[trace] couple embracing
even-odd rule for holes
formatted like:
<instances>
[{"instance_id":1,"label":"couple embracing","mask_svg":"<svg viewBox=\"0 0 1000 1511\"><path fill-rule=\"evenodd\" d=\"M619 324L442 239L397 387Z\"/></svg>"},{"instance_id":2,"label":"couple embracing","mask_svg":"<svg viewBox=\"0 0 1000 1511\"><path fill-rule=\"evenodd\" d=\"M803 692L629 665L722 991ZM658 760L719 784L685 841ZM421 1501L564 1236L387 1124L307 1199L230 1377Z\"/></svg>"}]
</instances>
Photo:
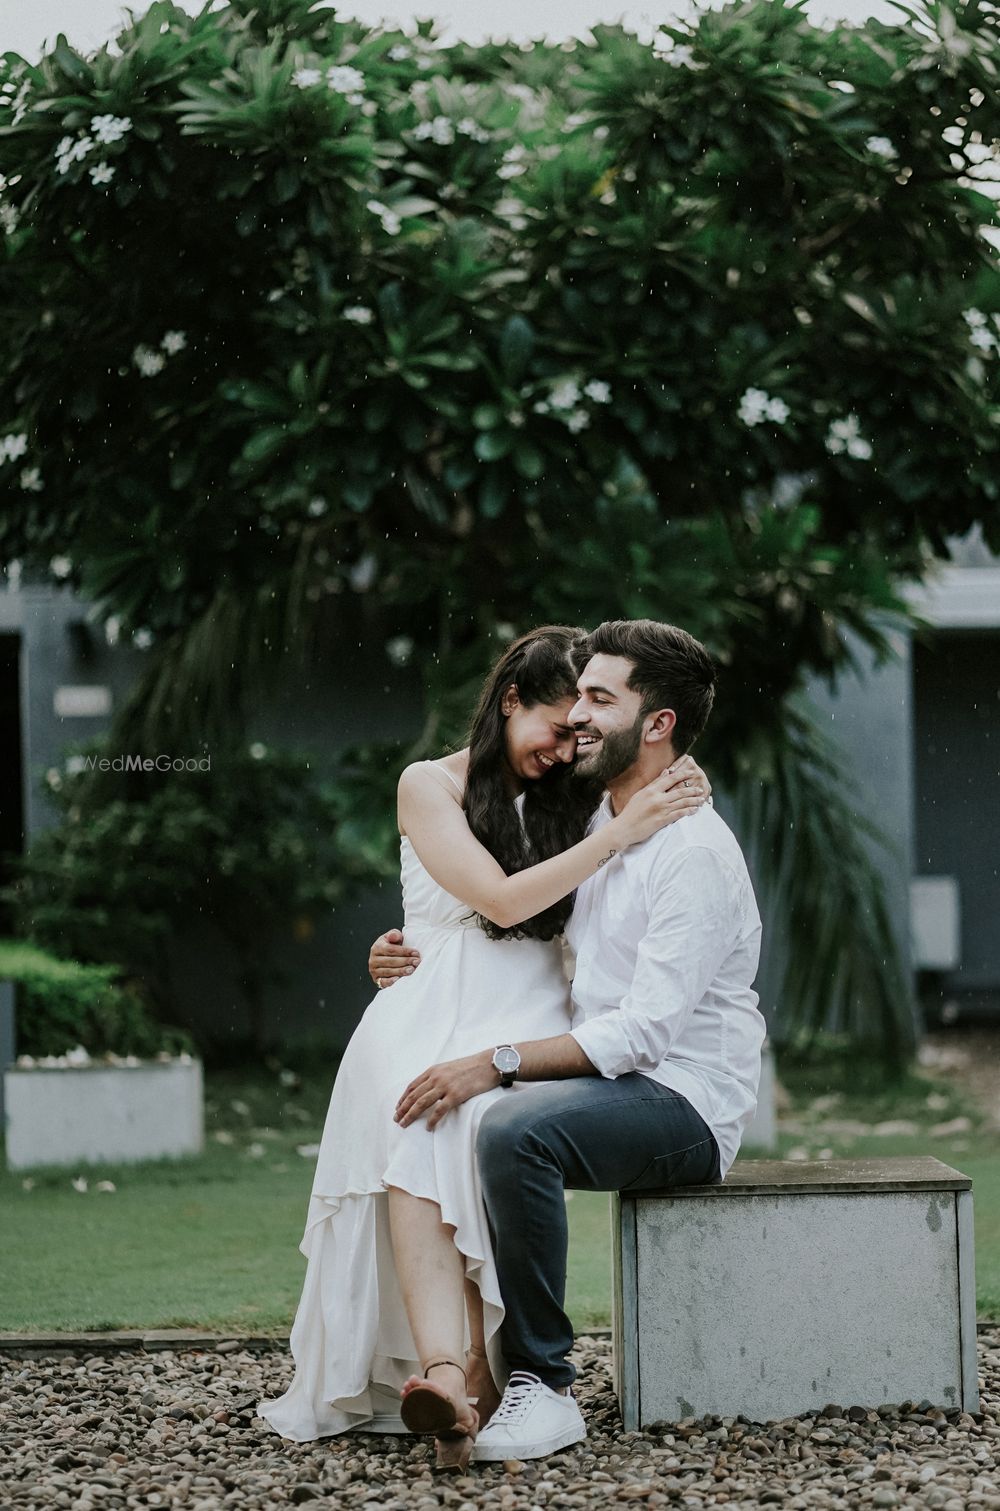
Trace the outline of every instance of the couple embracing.
<instances>
[{"instance_id":1,"label":"couple embracing","mask_svg":"<svg viewBox=\"0 0 1000 1511\"><path fill-rule=\"evenodd\" d=\"M710 802L708 779L687 753L709 719L716 684L712 660L701 644L678 627L639 619L605 623L593 632L548 625L523 636L503 653L484 686L465 750L406 768L398 790L404 942L376 941L370 967L381 988L347 1047L333 1088L300 1249L309 1262L289 1344L297 1367L289 1390L256 1410L281 1435L300 1442L343 1432L426 1432L435 1435L438 1467L545 1455L583 1439L587 1431L573 1395L572 1328L564 1309L567 1245L565 1190L634 1190L723 1181L755 1108L765 1027L754 988L761 923L741 848Z\"/></svg>"}]
</instances>

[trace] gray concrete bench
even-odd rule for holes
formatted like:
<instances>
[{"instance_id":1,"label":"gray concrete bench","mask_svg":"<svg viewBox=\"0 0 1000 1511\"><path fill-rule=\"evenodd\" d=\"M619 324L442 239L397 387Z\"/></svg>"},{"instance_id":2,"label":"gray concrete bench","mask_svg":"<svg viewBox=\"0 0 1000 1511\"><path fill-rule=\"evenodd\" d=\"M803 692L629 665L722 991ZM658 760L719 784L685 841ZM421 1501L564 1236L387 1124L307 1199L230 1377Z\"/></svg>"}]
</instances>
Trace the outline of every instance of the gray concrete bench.
<instances>
[{"instance_id":1,"label":"gray concrete bench","mask_svg":"<svg viewBox=\"0 0 1000 1511\"><path fill-rule=\"evenodd\" d=\"M932 1157L815 1161L737 1160L723 1184L613 1195L615 1382L626 1430L712 1413L764 1422L817 1410L828 1404L874 1406L927 1399L939 1407L978 1410L971 1179Z\"/></svg>"}]
</instances>

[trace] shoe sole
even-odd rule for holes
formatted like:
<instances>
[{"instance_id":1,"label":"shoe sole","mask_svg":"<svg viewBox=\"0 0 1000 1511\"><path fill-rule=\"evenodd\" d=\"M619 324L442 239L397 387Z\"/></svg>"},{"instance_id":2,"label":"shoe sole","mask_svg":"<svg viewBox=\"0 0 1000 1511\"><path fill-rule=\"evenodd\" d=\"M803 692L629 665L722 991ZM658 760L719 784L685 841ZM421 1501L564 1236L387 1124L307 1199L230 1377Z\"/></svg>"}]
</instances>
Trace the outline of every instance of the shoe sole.
<instances>
[{"instance_id":1,"label":"shoe sole","mask_svg":"<svg viewBox=\"0 0 1000 1511\"><path fill-rule=\"evenodd\" d=\"M512 1444L494 1445L477 1440L473 1446L472 1462L496 1462L511 1459L528 1460L547 1456L561 1449L585 1440L587 1436L585 1424L577 1422L540 1444L533 1444L527 1449Z\"/></svg>"}]
</instances>

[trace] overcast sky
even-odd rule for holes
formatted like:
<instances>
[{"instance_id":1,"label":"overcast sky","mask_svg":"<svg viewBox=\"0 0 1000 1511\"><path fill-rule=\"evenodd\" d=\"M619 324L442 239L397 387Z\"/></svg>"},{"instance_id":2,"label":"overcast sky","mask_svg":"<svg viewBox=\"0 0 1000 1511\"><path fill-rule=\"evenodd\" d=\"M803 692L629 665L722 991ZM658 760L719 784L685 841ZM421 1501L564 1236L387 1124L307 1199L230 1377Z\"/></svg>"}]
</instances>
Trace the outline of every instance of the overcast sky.
<instances>
[{"instance_id":1,"label":"overcast sky","mask_svg":"<svg viewBox=\"0 0 1000 1511\"><path fill-rule=\"evenodd\" d=\"M663 22L691 13L690 0L662 0L658 6L642 0L634 4L624 0L426 0L415 8L409 0L346 0L336 7L342 15L355 15L373 24L384 17L408 29L416 17L435 16L442 23L445 37L460 37L473 42L489 37L511 36L518 40L547 36L556 40L585 33L591 22L623 20L632 29L650 37ZM35 62L62 31L75 48L88 52L113 37L125 18L121 0L0 0L0 52L12 50ZM843 19L858 22L873 14L886 21L901 20L901 13L886 0L809 0L805 11L815 23ZM196 14L202 7L202 0L179 0L184 9ZM131 8L138 17L149 8L145 0L136 0Z\"/></svg>"}]
</instances>

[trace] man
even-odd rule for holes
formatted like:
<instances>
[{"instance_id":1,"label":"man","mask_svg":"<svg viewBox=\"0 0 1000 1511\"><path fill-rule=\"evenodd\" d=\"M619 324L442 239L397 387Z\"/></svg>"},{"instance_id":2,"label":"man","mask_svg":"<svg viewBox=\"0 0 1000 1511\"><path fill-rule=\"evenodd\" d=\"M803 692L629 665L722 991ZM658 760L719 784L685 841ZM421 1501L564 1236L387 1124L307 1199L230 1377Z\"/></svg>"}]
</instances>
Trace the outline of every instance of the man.
<instances>
[{"instance_id":1,"label":"man","mask_svg":"<svg viewBox=\"0 0 1000 1511\"><path fill-rule=\"evenodd\" d=\"M432 1067L407 1087L396 1110L401 1124L430 1113L429 1124L470 1097L516 1079L548 1083L488 1108L480 1126L477 1155L504 1306L503 1354L511 1373L501 1404L476 1440L475 1461L541 1457L587 1436L571 1387L576 1373L568 1358L574 1335L564 1309L567 1239L564 1189L629 1190L722 1181L755 1108L765 1027L754 988L762 926L740 846L710 805L607 860L578 890L566 937L576 957L571 1031L558 1037L484 1049L482 1053ZM590 827L597 829L622 810L632 796L689 749L705 726L714 698L715 671L705 647L677 627L641 620L604 623L589 637L570 724L577 733L576 770L604 781L608 792ZM386 947L379 944L374 973L385 972Z\"/></svg>"}]
</instances>

